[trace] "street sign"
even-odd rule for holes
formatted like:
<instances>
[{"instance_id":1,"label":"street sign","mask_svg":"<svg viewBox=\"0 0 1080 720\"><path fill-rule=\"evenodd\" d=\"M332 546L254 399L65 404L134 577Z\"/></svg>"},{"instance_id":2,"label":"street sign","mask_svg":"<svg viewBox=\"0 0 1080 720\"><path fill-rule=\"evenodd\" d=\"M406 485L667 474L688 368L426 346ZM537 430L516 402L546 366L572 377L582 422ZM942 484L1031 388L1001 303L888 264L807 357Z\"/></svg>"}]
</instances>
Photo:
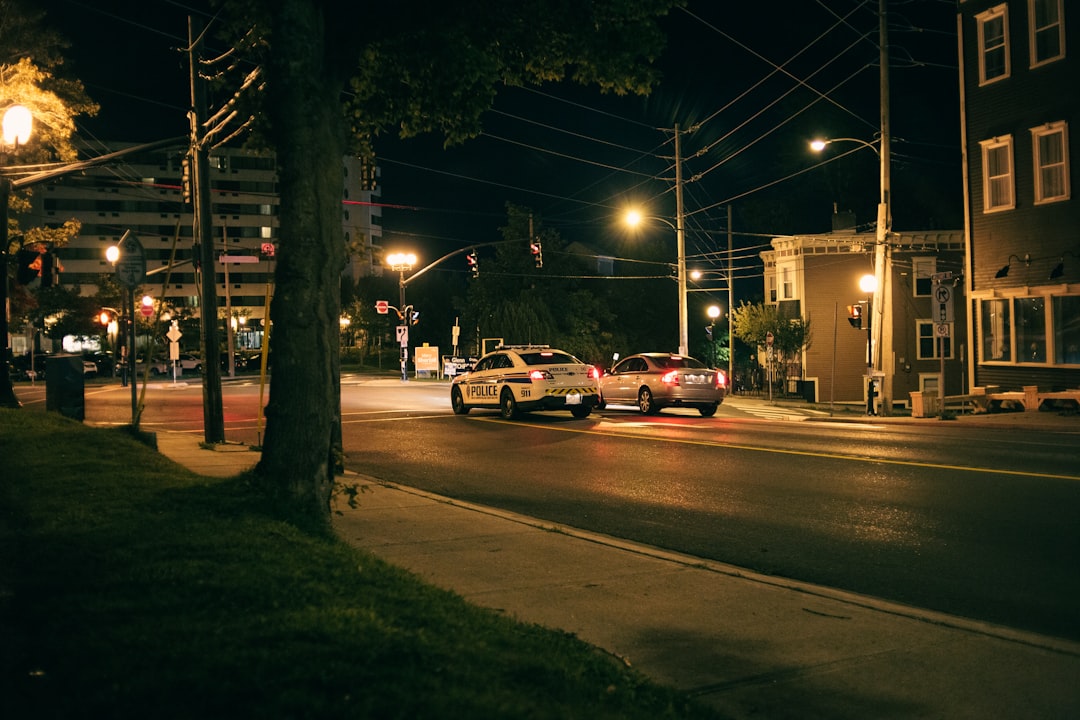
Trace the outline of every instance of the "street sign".
<instances>
[{"instance_id":1,"label":"street sign","mask_svg":"<svg viewBox=\"0 0 1080 720\"><path fill-rule=\"evenodd\" d=\"M946 338L950 337L950 325L947 321L942 323L937 323L935 326L935 336L941 338Z\"/></svg>"},{"instance_id":2,"label":"street sign","mask_svg":"<svg viewBox=\"0 0 1080 720\"><path fill-rule=\"evenodd\" d=\"M766 345L771 348L774 343L774 335L771 331L766 333Z\"/></svg>"},{"instance_id":3,"label":"street sign","mask_svg":"<svg viewBox=\"0 0 1080 720\"><path fill-rule=\"evenodd\" d=\"M384 315L388 314L389 310L389 304L387 300L379 300L375 302L375 307L378 314Z\"/></svg>"},{"instance_id":4,"label":"street sign","mask_svg":"<svg viewBox=\"0 0 1080 720\"><path fill-rule=\"evenodd\" d=\"M408 347L409 341L408 325L398 325L396 328L396 337L398 342L401 347Z\"/></svg>"},{"instance_id":5,"label":"street sign","mask_svg":"<svg viewBox=\"0 0 1080 720\"><path fill-rule=\"evenodd\" d=\"M934 309L934 321L937 323L948 323L953 322L954 318L953 297L953 289L951 285L943 284L938 284L933 287Z\"/></svg>"},{"instance_id":6,"label":"street sign","mask_svg":"<svg viewBox=\"0 0 1080 720\"><path fill-rule=\"evenodd\" d=\"M137 237L128 230L121 239L118 245L120 255L115 267L115 276L118 283L131 290L143 282L146 276L146 262L144 249Z\"/></svg>"},{"instance_id":7,"label":"street sign","mask_svg":"<svg viewBox=\"0 0 1080 720\"><path fill-rule=\"evenodd\" d=\"M144 304L140 306L140 313L145 317L150 318L154 313L154 306L151 304Z\"/></svg>"}]
</instances>

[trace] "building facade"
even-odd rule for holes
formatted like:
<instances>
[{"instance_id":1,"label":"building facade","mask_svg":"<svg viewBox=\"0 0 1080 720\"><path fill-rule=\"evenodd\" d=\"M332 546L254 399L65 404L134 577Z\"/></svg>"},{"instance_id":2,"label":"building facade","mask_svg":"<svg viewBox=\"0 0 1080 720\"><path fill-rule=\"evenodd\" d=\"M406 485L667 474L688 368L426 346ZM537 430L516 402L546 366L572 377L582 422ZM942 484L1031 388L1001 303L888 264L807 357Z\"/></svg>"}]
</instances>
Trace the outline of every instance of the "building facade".
<instances>
[{"instance_id":1,"label":"building facade","mask_svg":"<svg viewBox=\"0 0 1080 720\"><path fill-rule=\"evenodd\" d=\"M150 295L169 309L199 313L199 269L194 263L194 215L187 194L186 146L129 155L122 164L98 167L40 186L34 194L34 223L58 225L74 217L82 223L80 234L67 245L54 251L63 269L56 282L68 287L77 286L83 295L94 295L103 277L113 273L104 253L129 231L140 240L146 255L148 277L137 293ZM210 153L211 215L216 256L235 261L215 263L219 313L230 313L233 326L260 327L268 314L267 301L273 290L274 252L279 242L277 169L274 154L222 147ZM381 239L378 170L355 158L345 157L343 161L342 236L348 255L344 272L354 280L381 272L379 244ZM120 143L110 145L111 152L128 146Z\"/></svg>"},{"instance_id":2,"label":"building facade","mask_svg":"<svg viewBox=\"0 0 1080 720\"><path fill-rule=\"evenodd\" d=\"M971 385L1016 390L1028 385L1052 391L1080 388L1080 202L1072 196L1072 169L1077 166L1077 143L1070 143L1070 132L1080 113L1080 64L1076 50L1080 45L1080 6L1064 0L959 0L958 21L967 240L967 281L973 342L967 352Z\"/></svg>"},{"instance_id":3,"label":"building facade","mask_svg":"<svg viewBox=\"0 0 1080 720\"><path fill-rule=\"evenodd\" d=\"M874 234L844 230L820 235L778 237L771 240L771 249L762 253L766 303L777 305L782 317L802 319L810 327L810 341L797 362L789 366L788 391L801 387L806 398L815 402L866 403L871 323L882 322L882 370L876 382L879 394L893 399L893 405L907 405L912 391L937 391L944 370L945 394L966 392L962 350L967 342L962 300L954 302L954 319L946 324L936 315L935 280L946 283L959 296L964 247L963 232L957 231L889 234L888 275L883 309L872 308L872 294L860 290L860 277L874 274ZM857 329L848 319L858 313Z\"/></svg>"}]
</instances>

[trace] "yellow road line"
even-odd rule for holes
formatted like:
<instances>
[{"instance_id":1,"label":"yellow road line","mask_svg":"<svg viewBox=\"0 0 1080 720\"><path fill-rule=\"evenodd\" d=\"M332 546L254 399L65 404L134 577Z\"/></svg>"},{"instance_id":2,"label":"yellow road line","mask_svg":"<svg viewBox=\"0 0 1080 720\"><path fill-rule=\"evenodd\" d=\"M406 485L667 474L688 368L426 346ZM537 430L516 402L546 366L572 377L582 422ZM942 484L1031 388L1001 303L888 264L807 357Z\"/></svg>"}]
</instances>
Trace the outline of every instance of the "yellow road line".
<instances>
[{"instance_id":1,"label":"yellow road line","mask_svg":"<svg viewBox=\"0 0 1080 720\"><path fill-rule=\"evenodd\" d=\"M1048 479L1080 480L1080 476L1001 469L983 468L883 458L872 458L834 453L763 447L715 441L652 437L614 431L602 431L505 421L498 418L468 418L477 422L488 422L606 437L618 437L626 439L644 440L710 447L721 447L765 453L850 461L932 469L956 470Z\"/></svg>"}]
</instances>

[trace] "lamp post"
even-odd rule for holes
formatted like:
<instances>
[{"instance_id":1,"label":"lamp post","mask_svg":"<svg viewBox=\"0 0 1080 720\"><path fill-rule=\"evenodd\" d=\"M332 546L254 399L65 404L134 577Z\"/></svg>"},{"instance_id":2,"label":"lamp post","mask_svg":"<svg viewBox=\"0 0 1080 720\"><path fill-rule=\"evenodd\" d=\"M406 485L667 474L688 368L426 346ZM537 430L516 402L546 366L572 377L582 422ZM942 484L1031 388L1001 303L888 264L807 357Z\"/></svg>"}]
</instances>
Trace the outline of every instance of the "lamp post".
<instances>
[{"instance_id":1,"label":"lamp post","mask_svg":"<svg viewBox=\"0 0 1080 720\"><path fill-rule=\"evenodd\" d=\"M408 338L409 316L405 303L405 273L410 271L417 262L417 256L413 253L396 252L388 255L386 259L387 264L395 271L399 273L399 304L397 311L402 324L398 326L400 335L399 340L401 347L401 363L402 382L407 382Z\"/></svg>"},{"instance_id":2,"label":"lamp post","mask_svg":"<svg viewBox=\"0 0 1080 720\"><path fill-rule=\"evenodd\" d=\"M888 299L887 289L890 273L888 267L890 261L887 240L891 219L890 200L891 196L890 181L887 87L886 80L882 90L882 132L879 139L880 148L869 142L855 138L816 139L810 143L810 148L819 153L828 145L837 142L853 142L873 150L879 158L880 176L880 191L875 236L874 274L876 285L873 291L873 310L878 320L869 322L873 329L874 346L873 365L884 373L885 345L893 345L888 335L891 331L891 306ZM891 380L886 372L883 377L882 400L883 413L888 414L891 407Z\"/></svg>"},{"instance_id":3,"label":"lamp post","mask_svg":"<svg viewBox=\"0 0 1080 720\"><path fill-rule=\"evenodd\" d=\"M0 406L15 408L22 406L14 394L6 364L11 356L9 337L8 302L8 259L9 253L8 216L11 182L4 173L6 161L6 150L10 145L16 152L19 145L27 142L33 130L33 118L31 113L24 105L10 105L5 111L2 122L2 146L0 154L0 307L0 336L3 340L4 349L2 363L4 377L0 386Z\"/></svg>"},{"instance_id":4,"label":"lamp post","mask_svg":"<svg viewBox=\"0 0 1080 720\"><path fill-rule=\"evenodd\" d=\"M726 314L727 322L729 356L727 366L727 373L729 388L733 388L734 375L733 319L731 310L734 306L733 280L730 265L731 261L729 255L729 269L725 271L704 271L696 269L689 271L690 279L696 283L707 274L716 274L727 282L728 310ZM699 288L691 291L696 292L711 292L711 289Z\"/></svg>"},{"instance_id":5,"label":"lamp post","mask_svg":"<svg viewBox=\"0 0 1080 720\"><path fill-rule=\"evenodd\" d=\"M867 274L862 276L859 281L859 287L862 292L867 295L866 329L867 333L867 379L866 384L867 406L867 415L875 415L874 402L874 355L872 351L873 343L873 326L877 324L873 321L872 304L872 299L878 287L876 275Z\"/></svg>"},{"instance_id":6,"label":"lamp post","mask_svg":"<svg viewBox=\"0 0 1080 720\"><path fill-rule=\"evenodd\" d=\"M681 208L677 216L677 222L673 223L661 217L651 216L647 218L635 209L627 212L624 219L627 225L631 227L637 227L646 219L660 221L672 228L676 232L677 252L676 275L678 289L679 354L688 355L688 319L687 296L687 280L685 242Z\"/></svg>"},{"instance_id":7,"label":"lamp post","mask_svg":"<svg viewBox=\"0 0 1080 720\"><path fill-rule=\"evenodd\" d=\"M710 319L710 323L708 327L708 335L711 342L711 346L710 350L711 356L711 364L713 368L717 364L716 341L714 333L715 322L722 312L717 305L712 305L707 308L706 314Z\"/></svg>"}]
</instances>

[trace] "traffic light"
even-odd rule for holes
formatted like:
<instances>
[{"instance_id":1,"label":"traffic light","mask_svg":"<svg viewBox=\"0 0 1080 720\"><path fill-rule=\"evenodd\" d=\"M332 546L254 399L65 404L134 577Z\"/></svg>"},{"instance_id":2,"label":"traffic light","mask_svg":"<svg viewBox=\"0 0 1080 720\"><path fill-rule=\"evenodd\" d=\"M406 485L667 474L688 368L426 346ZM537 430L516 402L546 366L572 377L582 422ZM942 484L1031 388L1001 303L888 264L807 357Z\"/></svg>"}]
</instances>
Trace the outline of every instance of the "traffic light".
<instances>
[{"instance_id":1,"label":"traffic light","mask_svg":"<svg viewBox=\"0 0 1080 720\"><path fill-rule=\"evenodd\" d=\"M25 285L30 283L40 275L42 265L41 260L42 253L34 249L20 249L17 253L17 267L16 276L17 282L21 285Z\"/></svg>"},{"instance_id":2,"label":"traffic light","mask_svg":"<svg viewBox=\"0 0 1080 720\"><path fill-rule=\"evenodd\" d=\"M98 322L103 326L107 327L113 319L113 315L107 310L102 310L97 317Z\"/></svg>"},{"instance_id":3,"label":"traffic light","mask_svg":"<svg viewBox=\"0 0 1080 720\"><path fill-rule=\"evenodd\" d=\"M542 268L543 266L542 243L538 240L530 242L530 248L534 261L535 268Z\"/></svg>"},{"instance_id":4,"label":"traffic light","mask_svg":"<svg viewBox=\"0 0 1080 720\"><path fill-rule=\"evenodd\" d=\"M473 278L478 277L479 273L478 260L475 249L466 256L468 267L470 268Z\"/></svg>"},{"instance_id":5,"label":"traffic light","mask_svg":"<svg viewBox=\"0 0 1080 720\"><path fill-rule=\"evenodd\" d=\"M40 257L41 260L40 265L41 287L46 288L59 284L58 277L63 268L55 254L51 252L44 252Z\"/></svg>"},{"instance_id":6,"label":"traffic light","mask_svg":"<svg viewBox=\"0 0 1080 720\"><path fill-rule=\"evenodd\" d=\"M854 329L862 329L863 326L862 321L862 306L857 304L847 306L848 312L848 321Z\"/></svg>"}]
</instances>

